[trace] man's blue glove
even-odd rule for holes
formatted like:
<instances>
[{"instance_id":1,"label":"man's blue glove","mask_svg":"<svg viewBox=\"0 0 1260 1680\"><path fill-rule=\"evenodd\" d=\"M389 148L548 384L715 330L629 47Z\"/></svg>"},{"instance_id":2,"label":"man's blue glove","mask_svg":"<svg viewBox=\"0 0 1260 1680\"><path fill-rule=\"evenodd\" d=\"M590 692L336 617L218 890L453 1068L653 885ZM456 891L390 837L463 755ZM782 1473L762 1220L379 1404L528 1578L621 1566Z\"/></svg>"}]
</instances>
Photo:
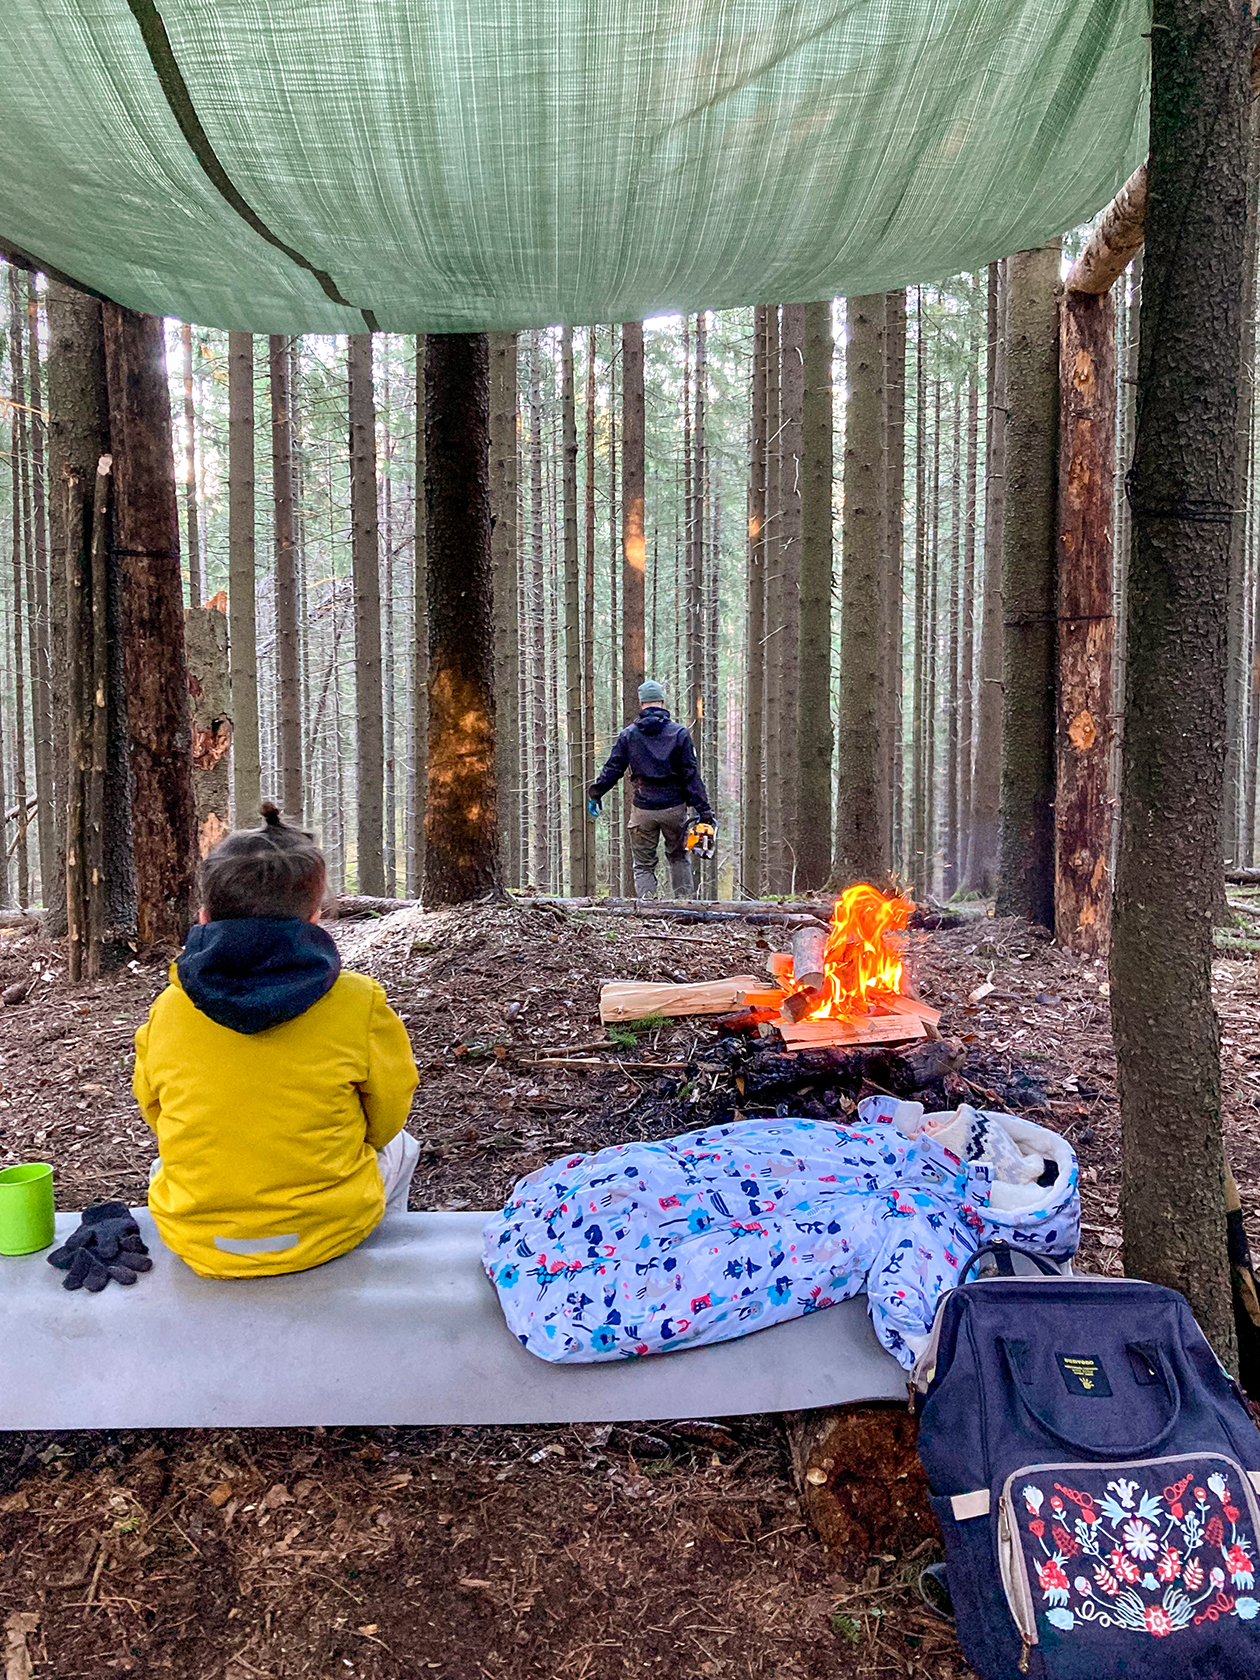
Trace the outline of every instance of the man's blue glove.
<instances>
[{"instance_id":1,"label":"man's blue glove","mask_svg":"<svg viewBox=\"0 0 1260 1680\"><path fill-rule=\"evenodd\" d=\"M602 801L592 798L588 798L587 807L588 815L594 819L599 819L602 815Z\"/></svg>"}]
</instances>

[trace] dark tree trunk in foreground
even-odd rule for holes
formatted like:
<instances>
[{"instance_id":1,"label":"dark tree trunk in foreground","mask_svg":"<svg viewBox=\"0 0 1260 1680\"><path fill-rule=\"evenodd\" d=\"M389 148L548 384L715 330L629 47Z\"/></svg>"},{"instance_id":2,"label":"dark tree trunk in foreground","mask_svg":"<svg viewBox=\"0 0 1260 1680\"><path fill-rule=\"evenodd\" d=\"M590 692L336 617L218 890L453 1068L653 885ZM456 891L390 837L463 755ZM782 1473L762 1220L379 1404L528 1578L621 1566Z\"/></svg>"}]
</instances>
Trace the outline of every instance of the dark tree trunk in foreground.
<instances>
[{"instance_id":1,"label":"dark tree trunk in foreground","mask_svg":"<svg viewBox=\"0 0 1260 1680\"><path fill-rule=\"evenodd\" d=\"M1006 345L1008 273L1006 259L989 267L987 331L986 461L983 556L976 712L976 738L966 886L987 897L995 888L998 850L1002 716L1002 672L1003 646L1001 573L1005 499L1006 451Z\"/></svg>"},{"instance_id":2,"label":"dark tree trunk in foreground","mask_svg":"<svg viewBox=\"0 0 1260 1680\"><path fill-rule=\"evenodd\" d=\"M1092 956L1106 953L1110 930L1112 809L1110 775L1112 751L1113 565L1113 503L1116 415L1115 313L1110 293L1097 296L1067 291L1061 307L1061 446L1058 498L1059 608L1057 766L1055 805L1056 874L1054 907L1056 941L1077 954Z\"/></svg>"},{"instance_id":3,"label":"dark tree trunk in foreground","mask_svg":"<svg viewBox=\"0 0 1260 1680\"><path fill-rule=\"evenodd\" d=\"M781 782L781 820L785 887L800 891L799 868L800 829L797 804L799 776L798 744L800 667L799 662L802 507L802 439L805 380L804 355L805 305L784 305L781 312L780 545L782 632L772 646L772 655L779 663L780 700L779 775Z\"/></svg>"},{"instance_id":4,"label":"dark tree trunk in foreground","mask_svg":"<svg viewBox=\"0 0 1260 1680\"><path fill-rule=\"evenodd\" d=\"M132 799L132 835L137 881L137 931L142 944L179 942L186 931L192 906L196 852L177 501L162 319L106 304L103 313L115 489L115 537L121 560L123 650Z\"/></svg>"},{"instance_id":5,"label":"dark tree trunk in foreground","mask_svg":"<svg viewBox=\"0 0 1260 1680\"><path fill-rule=\"evenodd\" d=\"M489 352L485 334L428 335L426 362L426 499L428 530L429 676L428 790L423 901L429 907L473 900L498 887L500 852L496 801L493 602L489 482Z\"/></svg>"},{"instance_id":6,"label":"dark tree trunk in foreground","mask_svg":"<svg viewBox=\"0 0 1260 1680\"><path fill-rule=\"evenodd\" d=\"M355 616L355 691L358 751L357 824L357 876L360 893L383 896L385 889L383 841L384 749L378 512L372 340L370 333L349 335L348 361L352 552Z\"/></svg>"},{"instance_id":7,"label":"dark tree trunk in foreground","mask_svg":"<svg viewBox=\"0 0 1260 1680\"><path fill-rule=\"evenodd\" d=\"M57 870L59 821L55 788L51 688L46 454L45 443L46 422L43 397L37 295L34 273L27 274L27 299L30 465L33 554L33 578L31 574L31 551L27 556L28 577L32 585L31 613L28 622L38 806L38 835L42 902L46 905Z\"/></svg>"},{"instance_id":8,"label":"dark tree trunk in foreground","mask_svg":"<svg viewBox=\"0 0 1260 1680\"><path fill-rule=\"evenodd\" d=\"M645 654L645 407L643 330L641 322L627 322L622 327L623 426L622 451L622 698L625 721L632 719L638 708L637 692L646 675Z\"/></svg>"},{"instance_id":9,"label":"dark tree trunk in foreground","mask_svg":"<svg viewBox=\"0 0 1260 1680\"><path fill-rule=\"evenodd\" d=\"M831 870L831 765L833 741L831 706L831 601L833 578L833 411L832 388L833 332L830 300L805 305L804 346L804 386L801 433L801 517L797 831L797 889L810 890L824 886Z\"/></svg>"},{"instance_id":10,"label":"dark tree trunk in foreground","mask_svg":"<svg viewBox=\"0 0 1260 1680\"><path fill-rule=\"evenodd\" d=\"M846 375L849 392L845 435L840 674L838 728L840 785L836 842L836 874L843 885L860 879L883 885L889 867L877 785L881 770L878 723L881 642L880 609L882 553L880 513L885 485L882 426L884 359L885 301L881 294L847 300L849 334Z\"/></svg>"},{"instance_id":11,"label":"dark tree trunk in foreground","mask_svg":"<svg viewBox=\"0 0 1260 1680\"><path fill-rule=\"evenodd\" d=\"M55 499L65 498L70 477L78 478L80 563L93 537L93 507L98 464L111 450L102 304L73 288L50 281L48 292L49 345L48 376L50 474ZM136 919L136 883L131 841L131 812L120 613L119 559L113 541L104 541L105 572L107 740L104 763L103 820L104 920L110 928L134 931ZM68 708L64 702L74 678L65 639L67 542L65 515L55 523L60 535L52 566L55 635L59 635L60 656L54 665L54 692L61 698L59 754L69 783ZM64 925L65 905L59 890L50 906L49 932L57 934Z\"/></svg>"},{"instance_id":12,"label":"dark tree trunk in foreground","mask_svg":"<svg viewBox=\"0 0 1260 1680\"><path fill-rule=\"evenodd\" d=\"M1003 540L1002 607L1004 617L1003 694L999 861L996 906L998 915L1019 915L1049 928L1054 924L1054 840L1056 585L1055 533L1059 397L1057 288L1059 276L1060 241L1009 257L1006 459L1006 502Z\"/></svg>"},{"instance_id":13,"label":"dark tree trunk in foreground","mask_svg":"<svg viewBox=\"0 0 1260 1680\"><path fill-rule=\"evenodd\" d=\"M1126 1271L1184 1292L1219 1356L1231 1365L1236 1354L1225 1238L1219 1027L1211 996L1212 910L1219 887L1219 814L1223 781L1226 576L1235 485L1237 403L1243 298L1249 26L1246 9L1230 0L1153 0L1150 191L1142 303L1136 442L1130 484L1132 544L1128 575L1124 769L1111 955L1112 1019L1117 1051L1123 1130L1122 1220Z\"/></svg>"},{"instance_id":14,"label":"dark tree trunk in foreground","mask_svg":"<svg viewBox=\"0 0 1260 1680\"><path fill-rule=\"evenodd\" d=\"M490 388L489 434L494 606L497 801L499 815L502 879L508 887L521 883L521 832L518 569L517 339L514 333L489 334ZM423 494L423 474L418 481Z\"/></svg>"},{"instance_id":15,"label":"dark tree trunk in foreground","mask_svg":"<svg viewBox=\"0 0 1260 1680\"><path fill-rule=\"evenodd\" d=\"M284 335L269 336L269 373L271 405L275 564L275 611L277 654L277 711L281 806L296 822L302 822L304 810L301 739L302 703L299 646L298 590L289 351L289 339Z\"/></svg>"},{"instance_id":16,"label":"dark tree trunk in foreground","mask_svg":"<svg viewBox=\"0 0 1260 1680\"><path fill-rule=\"evenodd\" d=\"M256 645L256 586L255 415L253 334L233 331L228 336L229 466L229 625L233 736L233 779L235 824L240 828L257 824L261 792L261 759Z\"/></svg>"}]
</instances>

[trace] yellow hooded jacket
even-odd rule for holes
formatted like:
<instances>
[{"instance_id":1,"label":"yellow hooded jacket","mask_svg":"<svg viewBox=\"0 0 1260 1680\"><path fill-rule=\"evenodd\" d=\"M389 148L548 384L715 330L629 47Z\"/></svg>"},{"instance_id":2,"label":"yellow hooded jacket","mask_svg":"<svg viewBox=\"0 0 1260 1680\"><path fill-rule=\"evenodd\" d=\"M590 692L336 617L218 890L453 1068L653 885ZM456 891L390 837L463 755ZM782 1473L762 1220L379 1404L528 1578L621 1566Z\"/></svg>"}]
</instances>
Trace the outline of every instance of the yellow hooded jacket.
<instances>
[{"instance_id":1,"label":"yellow hooded jacket","mask_svg":"<svg viewBox=\"0 0 1260 1680\"><path fill-rule=\"evenodd\" d=\"M353 1248L378 1224L384 1211L384 1192L375 1153L402 1129L418 1079L405 1027L388 1005L381 985L361 974L342 972L320 999L295 1017L258 1031L240 1032L219 1024L191 1003L172 964L169 986L158 996L137 1036L133 1089L144 1119L156 1134L162 1164L150 1187L149 1207L163 1241L203 1277L242 1277L295 1272L319 1265Z\"/></svg>"}]
</instances>

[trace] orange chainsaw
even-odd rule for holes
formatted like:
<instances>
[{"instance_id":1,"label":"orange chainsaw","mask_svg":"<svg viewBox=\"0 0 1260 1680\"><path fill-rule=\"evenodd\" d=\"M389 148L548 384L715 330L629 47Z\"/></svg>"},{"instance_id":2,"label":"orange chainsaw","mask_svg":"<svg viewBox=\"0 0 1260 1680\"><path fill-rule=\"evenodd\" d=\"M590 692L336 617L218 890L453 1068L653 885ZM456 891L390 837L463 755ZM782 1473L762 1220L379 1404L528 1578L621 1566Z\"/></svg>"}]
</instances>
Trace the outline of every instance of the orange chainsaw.
<instances>
[{"instance_id":1,"label":"orange chainsaw","mask_svg":"<svg viewBox=\"0 0 1260 1680\"><path fill-rule=\"evenodd\" d=\"M686 849L701 860L711 859L715 855L717 827L713 818L695 816L688 822L686 833Z\"/></svg>"}]
</instances>

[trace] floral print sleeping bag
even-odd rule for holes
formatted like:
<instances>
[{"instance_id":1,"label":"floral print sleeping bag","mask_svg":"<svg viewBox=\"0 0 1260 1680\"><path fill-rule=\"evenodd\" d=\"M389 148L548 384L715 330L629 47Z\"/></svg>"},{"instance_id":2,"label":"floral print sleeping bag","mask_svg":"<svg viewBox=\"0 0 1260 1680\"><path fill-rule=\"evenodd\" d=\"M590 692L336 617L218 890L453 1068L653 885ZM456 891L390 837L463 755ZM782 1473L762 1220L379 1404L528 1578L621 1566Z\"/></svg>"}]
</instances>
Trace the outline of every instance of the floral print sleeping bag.
<instances>
[{"instance_id":1,"label":"floral print sleeping bag","mask_svg":"<svg viewBox=\"0 0 1260 1680\"><path fill-rule=\"evenodd\" d=\"M1062 1138L1012 1117L987 1114L979 1118L1033 1138L1050 1165L1051 1186L1019 1186L1018 1207L992 1207L993 1168L984 1161L967 1162L923 1131L913 1138L902 1129L908 1109L922 1119L922 1108L876 1097L861 1104L855 1125L788 1118L746 1120L658 1142L631 1142L549 1164L520 1180L505 1208L484 1227L483 1261L512 1331L529 1351L552 1362L590 1362L640 1356L726 1340L833 1304L866 1289L878 1339L908 1369L926 1341L938 1298L979 1243L999 1238L1049 1256L1067 1257L1080 1238L1076 1159Z\"/></svg>"}]
</instances>

